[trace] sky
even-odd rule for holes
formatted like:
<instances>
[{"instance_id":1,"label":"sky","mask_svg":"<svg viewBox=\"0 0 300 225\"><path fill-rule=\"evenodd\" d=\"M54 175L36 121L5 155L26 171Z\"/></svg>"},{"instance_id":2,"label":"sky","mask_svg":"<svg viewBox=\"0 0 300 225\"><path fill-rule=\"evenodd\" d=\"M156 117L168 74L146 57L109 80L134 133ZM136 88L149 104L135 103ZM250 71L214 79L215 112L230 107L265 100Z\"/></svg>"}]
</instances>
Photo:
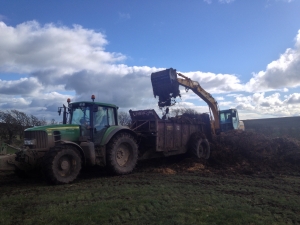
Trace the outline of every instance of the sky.
<instances>
[{"instance_id":1,"label":"sky","mask_svg":"<svg viewBox=\"0 0 300 225\"><path fill-rule=\"evenodd\" d=\"M92 94L96 95L96 101L115 104L123 111L145 109L155 109L161 115L157 105L158 99L154 98L150 79L151 73L168 68L172 68L196 81L217 100L220 109L237 108L241 120L249 119L293 116L300 116L300 0L133 0L54 0L50 1L42 0L1 0L0 5L0 110L8 110L15 109L48 120L61 120L56 109L66 103L67 98L76 101L84 100L89 101ZM192 108L201 113L209 112L206 103L191 91L186 92L182 87L181 92L182 96L172 108Z\"/></svg>"}]
</instances>

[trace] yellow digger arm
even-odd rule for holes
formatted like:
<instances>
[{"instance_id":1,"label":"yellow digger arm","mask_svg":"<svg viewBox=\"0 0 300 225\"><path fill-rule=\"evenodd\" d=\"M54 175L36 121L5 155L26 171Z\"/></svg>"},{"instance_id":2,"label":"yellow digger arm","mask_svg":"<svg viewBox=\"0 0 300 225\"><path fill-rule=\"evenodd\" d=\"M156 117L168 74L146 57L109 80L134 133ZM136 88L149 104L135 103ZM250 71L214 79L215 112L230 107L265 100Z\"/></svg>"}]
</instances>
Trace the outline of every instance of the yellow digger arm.
<instances>
[{"instance_id":1,"label":"yellow digger arm","mask_svg":"<svg viewBox=\"0 0 300 225\"><path fill-rule=\"evenodd\" d=\"M220 129L220 125L219 112L217 101L211 96L211 94L206 91L202 88L198 82L194 81L189 78L185 76L180 73L176 73L180 76L184 78L177 78L178 83L188 89L190 89L197 95L207 103L212 112L214 118L212 119L214 120L213 127L213 131L218 130Z\"/></svg>"}]
</instances>

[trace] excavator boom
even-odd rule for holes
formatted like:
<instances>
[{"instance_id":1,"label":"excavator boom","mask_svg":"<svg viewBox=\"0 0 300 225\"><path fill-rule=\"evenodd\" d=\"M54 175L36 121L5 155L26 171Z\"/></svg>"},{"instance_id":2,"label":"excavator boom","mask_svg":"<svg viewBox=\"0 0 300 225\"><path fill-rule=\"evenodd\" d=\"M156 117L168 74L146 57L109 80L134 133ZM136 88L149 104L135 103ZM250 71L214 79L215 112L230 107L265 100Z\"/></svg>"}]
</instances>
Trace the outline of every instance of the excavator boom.
<instances>
[{"instance_id":1,"label":"excavator boom","mask_svg":"<svg viewBox=\"0 0 300 225\"><path fill-rule=\"evenodd\" d=\"M243 121L239 121L238 114L236 109L219 110L217 101L206 91L202 88L198 82L194 81L180 73L177 73L175 69L170 68L162 71L156 72L151 74L151 80L153 89L154 97L159 96L159 101L158 103L159 107L162 107L174 105L176 103L175 98L180 97L179 84L187 89L186 90L190 89L197 95L207 103L213 115L211 119L212 131L215 134L226 131L236 129L242 129L244 126L242 122ZM176 77L180 76L181 78Z\"/></svg>"},{"instance_id":2,"label":"excavator boom","mask_svg":"<svg viewBox=\"0 0 300 225\"><path fill-rule=\"evenodd\" d=\"M151 80L153 89L154 97L158 96L159 100L158 104L160 108L161 107L170 106L175 104L175 98L180 96L179 85L183 85L186 89L190 89L208 104L209 108L210 108L214 118L213 119L212 127L214 133L220 129L220 125L219 112L218 105L215 99L207 92L202 88L198 82L194 81L187 77L179 73L177 73L175 69L170 68L170 69L165 70L154 73L151 74ZM177 75L181 77L183 78L178 78Z\"/></svg>"},{"instance_id":3,"label":"excavator boom","mask_svg":"<svg viewBox=\"0 0 300 225\"><path fill-rule=\"evenodd\" d=\"M190 89L197 95L207 103L212 112L214 119L214 130L219 130L220 128L220 124L219 113L218 104L216 100L212 97L210 93L206 92L200 85L198 82L194 81L187 77L179 73L177 74L182 77L184 78L177 78L178 83L188 89Z\"/></svg>"}]
</instances>

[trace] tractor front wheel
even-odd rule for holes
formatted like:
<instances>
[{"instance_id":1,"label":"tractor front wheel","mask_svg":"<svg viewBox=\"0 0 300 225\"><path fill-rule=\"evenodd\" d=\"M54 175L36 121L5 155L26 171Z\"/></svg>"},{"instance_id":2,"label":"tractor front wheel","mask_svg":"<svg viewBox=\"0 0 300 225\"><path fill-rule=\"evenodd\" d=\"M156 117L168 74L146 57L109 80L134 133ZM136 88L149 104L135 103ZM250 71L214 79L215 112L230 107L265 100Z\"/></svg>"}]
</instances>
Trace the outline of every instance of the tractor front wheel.
<instances>
[{"instance_id":1,"label":"tractor front wheel","mask_svg":"<svg viewBox=\"0 0 300 225\"><path fill-rule=\"evenodd\" d=\"M135 140L133 136L127 133L121 133L119 134L118 134L109 142L107 150L107 165L110 172L116 175L121 175L130 173L135 168L138 158L138 147Z\"/></svg>"},{"instance_id":2,"label":"tractor front wheel","mask_svg":"<svg viewBox=\"0 0 300 225\"><path fill-rule=\"evenodd\" d=\"M66 146L59 149L52 149L47 152L44 157L43 170L44 175L48 183L53 184L66 184L74 181L77 177L81 169L81 159L80 154L76 148L72 146Z\"/></svg>"}]
</instances>

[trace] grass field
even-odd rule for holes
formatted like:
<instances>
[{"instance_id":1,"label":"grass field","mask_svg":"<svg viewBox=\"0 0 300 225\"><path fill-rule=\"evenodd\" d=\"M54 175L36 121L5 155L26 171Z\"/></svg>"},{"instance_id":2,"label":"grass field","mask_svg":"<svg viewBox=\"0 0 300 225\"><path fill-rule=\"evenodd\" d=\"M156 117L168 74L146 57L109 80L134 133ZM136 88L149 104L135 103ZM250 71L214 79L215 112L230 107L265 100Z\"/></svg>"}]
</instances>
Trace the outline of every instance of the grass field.
<instances>
[{"instance_id":1,"label":"grass field","mask_svg":"<svg viewBox=\"0 0 300 225\"><path fill-rule=\"evenodd\" d=\"M265 174L239 175L229 172L189 169L179 172L170 169L174 165L158 165L153 166L138 167L132 175L109 177L104 172L86 171L72 184L56 186L49 186L41 179L20 179L12 173L0 173L0 224L131 224L160 224L164 225L175 224L300 224L300 177L297 173L293 175L275 174ZM164 169L157 170L157 166Z\"/></svg>"}]
</instances>

